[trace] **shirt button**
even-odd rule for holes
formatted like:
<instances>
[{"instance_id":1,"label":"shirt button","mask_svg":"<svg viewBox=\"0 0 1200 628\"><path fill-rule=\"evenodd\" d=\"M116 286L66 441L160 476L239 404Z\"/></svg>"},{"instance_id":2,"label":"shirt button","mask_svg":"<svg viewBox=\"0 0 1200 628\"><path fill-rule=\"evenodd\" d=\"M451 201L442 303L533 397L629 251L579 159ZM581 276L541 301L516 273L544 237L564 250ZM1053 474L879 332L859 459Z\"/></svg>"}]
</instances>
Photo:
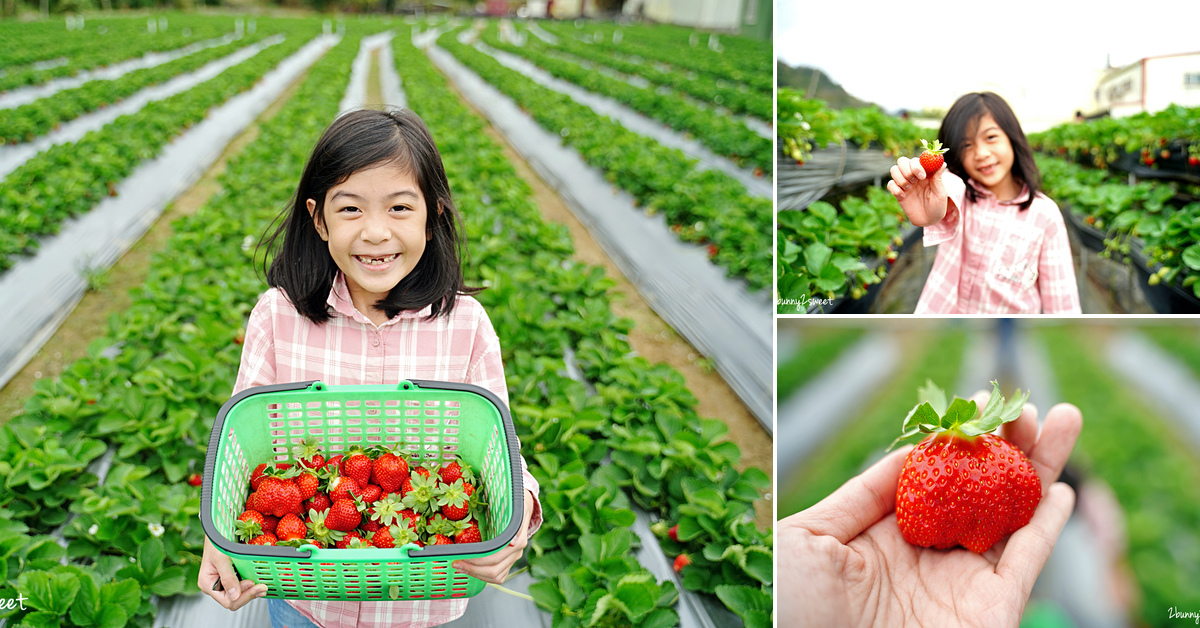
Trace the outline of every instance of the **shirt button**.
<instances>
[{"instance_id":1,"label":"shirt button","mask_svg":"<svg viewBox=\"0 0 1200 628\"><path fill-rule=\"evenodd\" d=\"M379 344L379 338L377 337L373 338L372 339L372 345L374 346L378 346Z\"/></svg>"}]
</instances>

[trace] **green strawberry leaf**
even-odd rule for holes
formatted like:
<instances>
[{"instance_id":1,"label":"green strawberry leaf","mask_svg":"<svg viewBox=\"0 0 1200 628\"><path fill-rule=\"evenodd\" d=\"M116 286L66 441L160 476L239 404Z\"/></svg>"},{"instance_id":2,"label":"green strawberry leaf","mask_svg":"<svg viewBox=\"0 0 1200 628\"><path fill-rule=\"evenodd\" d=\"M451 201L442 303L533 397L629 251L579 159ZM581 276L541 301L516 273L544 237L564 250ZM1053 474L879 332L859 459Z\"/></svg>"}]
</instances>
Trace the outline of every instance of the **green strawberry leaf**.
<instances>
[{"instance_id":1,"label":"green strawberry leaf","mask_svg":"<svg viewBox=\"0 0 1200 628\"><path fill-rule=\"evenodd\" d=\"M927 401L938 416L945 414L948 404L945 392L930 380L927 379L926 385L918 389L918 401ZM937 423L936 419L930 423Z\"/></svg>"},{"instance_id":2,"label":"green strawberry leaf","mask_svg":"<svg viewBox=\"0 0 1200 628\"><path fill-rule=\"evenodd\" d=\"M994 391L983 414L977 419L966 423L959 428L964 435L971 436L994 432L1001 425L1014 420L1019 417L1027 400L1029 395L1028 391L1023 394L1018 390L1011 401L1006 403L999 390L998 383L993 380Z\"/></svg>"},{"instance_id":3,"label":"green strawberry leaf","mask_svg":"<svg viewBox=\"0 0 1200 628\"><path fill-rule=\"evenodd\" d=\"M812 244L805 248L805 257L808 270L811 275L816 276L820 276L822 270L826 265L832 254L832 250L827 246L819 242Z\"/></svg>"},{"instance_id":4,"label":"green strawberry leaf","mask_svg":"<svg viewBox=\"0 0 1200 628\"><path fill-rule=\"evenodd\" d=\"M754 625L763 626L770 626L769 618L772 610L772 598L759 588L740 585L724 585L716 585L716 595L729 609L742 618L747 627ZM764 618L768 621L762 624Z\"/></svg>"},{"instance_id":5,"label":"green strawberry leaf","mask_svg":"<svg viewBox=\"0 0 1200 628\"><path fill-rule=\"evenodd\" d=\"M978 410L975 402L961 399L956 397L951 403L941 420L941 427L944 429L953 429L959 427L975 418Z\"/></svg>"},{"instance_id":6,"label":"green strawberry leaf","mask_svg":"<svg viewBox=\"0 0 1200 628\"><path fill-rule=\"evenodd\" d=\"M1182 256L1183 262L1189 267L1194 270L1200 270L1200 243L1197 243L1190 246L1183 251Z\"/></svg>"}]
</instances>

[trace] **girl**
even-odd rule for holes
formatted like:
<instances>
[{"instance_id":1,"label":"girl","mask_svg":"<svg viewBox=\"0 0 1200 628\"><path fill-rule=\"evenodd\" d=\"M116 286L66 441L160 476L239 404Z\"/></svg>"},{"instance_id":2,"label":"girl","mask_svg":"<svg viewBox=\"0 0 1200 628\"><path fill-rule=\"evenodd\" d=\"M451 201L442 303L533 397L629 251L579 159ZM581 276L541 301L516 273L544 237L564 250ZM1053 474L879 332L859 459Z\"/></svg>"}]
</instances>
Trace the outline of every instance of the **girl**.
<instances>
[{"instance_id":1,"label":"girl","mask_svg":"<svg viewBox=\"0 0 1200 628\"><path fill-rule=\"evenodd\" d=\"M946 145L945 166L930 178L917 159L900 158L892 169L888 187L914 225L924 228L924 246L939 245L935 261L916 308L916 314L1019 313L1080 313L1079 297L1064 219L1055 203L1040 192L1040 176L1025 136L1010 106L994 92L972 93L957 100L943 120L937 137Z\"/></svg>"},{"instance_id":2,"label":"girl","mask_svg":"<svg viewBox=\"0 0 1200 628\"><path fill-rule=\"evenodd\" d=\"M234 394L251 386L318 379L330 384L394 384L404 379L429 379L481 385L508 402L499 342L485 311L471 295L479 291L465 286L460 264L458 222L440 155L424 123L410 111L385 112L362 110L342 115L325 131L311 154L290 207L282 213L279 227L263 242L274 255L266 274L270 287L259 300L249 318ZM366 602L268 601L273 627L434 626L454 619L463 614L467 601ZM521 461L525 500L523 525L510 545L491 557L452 563L454 568L488 582L502 583L541 522L538 484ZM198 586L231 611L266 593L267 585L238 580L229 560L206 539ZM218 576L225 591L211 590Z\"/></svg>"}]
</instances>

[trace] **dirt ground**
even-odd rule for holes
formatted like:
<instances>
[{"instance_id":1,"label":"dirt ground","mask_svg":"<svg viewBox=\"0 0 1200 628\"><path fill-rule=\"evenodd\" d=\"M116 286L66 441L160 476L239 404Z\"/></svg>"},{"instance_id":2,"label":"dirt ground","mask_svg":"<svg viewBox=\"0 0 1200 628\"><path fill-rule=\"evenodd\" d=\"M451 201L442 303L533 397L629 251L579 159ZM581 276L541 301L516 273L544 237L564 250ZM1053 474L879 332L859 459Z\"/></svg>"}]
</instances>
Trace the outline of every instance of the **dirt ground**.
<instances>
[{"instance_id":1,"label":"dirt ground","mask_svg":"<svg viewBox=\"0 0 1200 628\"><path fill-rule=\"evenodd\" d=\"M717 373L703 365L703 356L655 314L559 197L508 144L501 134L489 126L489 132L505 149L506 156L535 191L535 199L546 219L566 225L573 237L577 260L604 267L608 276L615 280L613 307L616 314L636 322L628 341L637 352L652 362L669 364L683 375L699 403L698 412L703 416L721 419L729 426L729 438L742 449L742 468L754 466L773 476L773 439ZM234 140L200 181L172 204L141 240L106 273L104 287L86 294L66 321L22 371L0 391L0 424L19 412L36 379L57 376L67 366L84 355L88 343L106 332L109 315L129 307L129 290L145 281L152 255L163 248L171 234L170 223L199 209L219 188L217 177L224 172L228 160L256 138L259 124L273 116L303 80L303 75L242 134ZM378 80L378 55L372 57L368 88L368 104L381 102ZM757 503L757 521L762 528L773 524L772 502L764 500Z\"/></svg>"}]
</instances>

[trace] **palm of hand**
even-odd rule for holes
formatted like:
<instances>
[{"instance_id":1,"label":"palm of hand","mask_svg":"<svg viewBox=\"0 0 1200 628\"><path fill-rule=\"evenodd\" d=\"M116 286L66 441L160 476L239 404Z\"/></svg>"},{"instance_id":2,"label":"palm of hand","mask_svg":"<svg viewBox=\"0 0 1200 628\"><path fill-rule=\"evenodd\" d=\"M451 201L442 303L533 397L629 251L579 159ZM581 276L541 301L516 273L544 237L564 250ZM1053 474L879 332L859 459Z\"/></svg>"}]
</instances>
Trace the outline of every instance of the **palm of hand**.
<instances>
[{"instance_id":1,"label":"palm of hand","mask_svg":"<svg viewBox=\"0 0 1200 628\"><path fill-rule=\"evenodd\" d=\"M906 214L914 224L922 225L933 224L941 220L945 213L947 205L947 194L939 176L935 175L911 184L910 188L906 190L903 198L898 199L899 203Z\"/></svg>"},{"instance_id":2,"label":"palm of hand","mask_svg":"<svg viewBox=\"0 0 1200 628\"><path fill-rule=\"evenodd\" d=\"M913 546L904 540L893 516L882 519L844 547L846 558L842 565L842 578L848 588L859 588L860 592L851 596L855 599L873 599L863 594L869 591L889 591L889 595L876 597L872 607L862 609L859 625L905 625L919 619L920 625L977 627L1016 626L1019 622L1023 605L1020 588L996 571L1005 544L1001 542L983 555L965 549L937 550Z\"/></svg>"}]
</instances>

